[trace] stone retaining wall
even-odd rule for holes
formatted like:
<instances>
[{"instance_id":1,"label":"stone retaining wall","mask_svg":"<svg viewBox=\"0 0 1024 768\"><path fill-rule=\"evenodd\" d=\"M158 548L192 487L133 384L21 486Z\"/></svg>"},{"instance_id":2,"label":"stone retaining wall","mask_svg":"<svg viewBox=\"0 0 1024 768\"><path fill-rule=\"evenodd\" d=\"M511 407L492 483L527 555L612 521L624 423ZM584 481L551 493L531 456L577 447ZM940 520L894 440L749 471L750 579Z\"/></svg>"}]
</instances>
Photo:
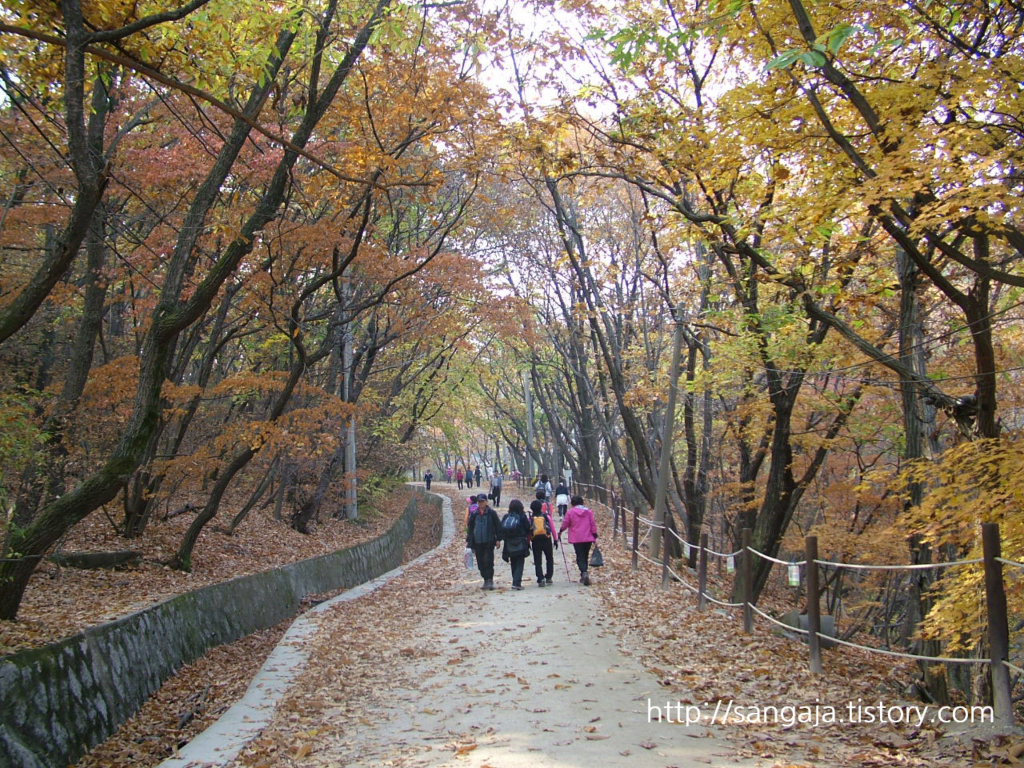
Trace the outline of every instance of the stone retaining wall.
<instances>
[{"instance_id":1,"label":"stone retaining wall","mask_svg":"<svg viewBox=\"0 0 1024 768\"><path fill-rule=\"evenodd\" d=\"M145 702L174 671L216 646L230 642L294 616L305 595L351 588L399 566L420 503L439 503L439 499L417 492L399 519L383 536L338 552L196 590L42 648L26 650L0 658L0 768L53 768L73 763L92 746L105 740Z\"/></svg>"}]
</instances>

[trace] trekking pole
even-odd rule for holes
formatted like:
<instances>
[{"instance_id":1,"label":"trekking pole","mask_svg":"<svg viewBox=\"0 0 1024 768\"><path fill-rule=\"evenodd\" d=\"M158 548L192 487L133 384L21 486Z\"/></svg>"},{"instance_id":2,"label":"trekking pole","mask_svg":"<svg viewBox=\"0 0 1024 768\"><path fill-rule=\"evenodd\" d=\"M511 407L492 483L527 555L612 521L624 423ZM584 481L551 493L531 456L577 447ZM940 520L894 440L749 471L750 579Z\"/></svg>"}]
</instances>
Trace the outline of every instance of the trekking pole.
<instances>
[{"instance_id":1,"label":"trekking pole","mask_svg":"<svg viewBox=\"0 0 1024 768\"><path fill-rule=\"evenodd\" d=\"M573 580L570 574L568 566L564 548L559 541L559 548L562 554L568 581L572 582Z\"/></svg>"}]
</instances>

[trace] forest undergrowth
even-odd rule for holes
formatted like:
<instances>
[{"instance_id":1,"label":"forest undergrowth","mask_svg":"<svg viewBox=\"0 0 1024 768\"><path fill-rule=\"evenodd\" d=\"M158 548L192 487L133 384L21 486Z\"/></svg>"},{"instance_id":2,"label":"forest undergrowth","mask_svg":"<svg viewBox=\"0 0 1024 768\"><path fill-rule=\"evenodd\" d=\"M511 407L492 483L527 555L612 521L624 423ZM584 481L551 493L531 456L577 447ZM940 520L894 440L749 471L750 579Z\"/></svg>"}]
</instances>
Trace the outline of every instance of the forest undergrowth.
<instances>
[{"instance_id":1,"label":"forest undergrowth","mask_svg":"<svg viewBox=\"0 0 1024 768\"><path fill-rule=\"evenodd\" d=\"M696 610L696 595L675 582L661 589L661 568L641 560L637 572L631 570L631 554L621 542L603 547L607 587L598 591L619 632L624 652L635 654L657 675L661 689L650 694L653 705L701 706L706 714L718 712L719 731L736 745L738 757L764 758L767 765L806 768L822 765L860 766L1017 765L1024 750L1024 737L984 723L945 726L931 720L938 710L909 695L920 672L913 662L848 648L823 650L823 675L810 674L807 646L794 635L784 635L780 629L756 615L754 633L745 636L741 611L710 606L703 613ZM786 597L768 588L758 606L777 617L790 607ZM910 723L866 722L880 706L895 716L897 707ZM709 571L709 591L727 598L730 585ZM696 575L687 571L682 575L696 585ZM826 722L831 707L837 722ZM918 712L926 716L920 725Z\"/></svg>"},{"instance_id":2,"label":"forest undergrowth","mask_svg":"<svg viewBox=\"0 0 1024 768\"><path fill-rule=\"evenodd\" d=\"M660 568L643 562L635 573L623 544L604 542L606 563L592 589L601 599L626 654L635 654L657 677L661 689L651 692L651 702L702 706L706 712L730 702L736 707L833 707L845 717L848 705L923 706L906 695L918 673L914 665L854 650L825 651L824 674L816 678L808 672L806 647L800 641L782 636L758 617L753 635L743 635L741 615L720 608L697 612L693 596L677 584L660 590ZM2 624L5 649L41 644L191 589L347 546L382 533L405 505L404 493L360 524L329 521L313 536L304 536L262 514L254 514L230 537L214 530L203 536L192 575L169 571L158 563L187 525L187 516L157 523L136 546L145 553L141 567L124 571L78 571L47 564L36 574L22 620ZM945 728L935 724L795 724L735 722L716 728L735 745L737 757L761 758L766 766L807 766L840 764L868 768L885 765L1013 765L1024 752L1024 739L989 728ZM286 622L213 650L175 675L117 734L79 761L79 768L155 765L211 724L239 697L291 622ZM99 521L86 521L65 544L65 550L122 548L124 543ZM359 600L360 623L377 631L402 618L394 600ZM437 515L420 516L406 561L426 550L437 535ZM712 588L726 594L727 586L711 574ZM768 591L762 604L783 603Z\"/></svg>"}]
</instances>

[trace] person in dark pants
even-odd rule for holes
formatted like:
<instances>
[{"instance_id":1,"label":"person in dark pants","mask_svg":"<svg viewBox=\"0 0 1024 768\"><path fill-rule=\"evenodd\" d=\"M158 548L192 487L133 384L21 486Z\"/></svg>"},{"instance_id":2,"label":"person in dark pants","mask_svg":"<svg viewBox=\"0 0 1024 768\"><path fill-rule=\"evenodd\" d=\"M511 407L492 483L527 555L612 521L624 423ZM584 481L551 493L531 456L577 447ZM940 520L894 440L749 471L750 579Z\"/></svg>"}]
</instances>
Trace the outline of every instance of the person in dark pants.
<instances>
[{"instance_id":1,"label":"person in dark pants","mask_svg":"<svg viewBox=\"0 0 1024 768\"><path fill-rule=\"evenodd\" d=\"M563 519L568 507L570 499L570 491L563 478L559 478L558 484L554 491L556 503L560 520Z\"/></svg>"},{"instance_id":2,"label":"person in dark pants","mask_svg":"<svg viewBox=\"0 0 1024 768\"><path fill-rule=\"evenodd\" d=\"M433 478L432 471L428 470L424 473L424 477L425 487L428 492L431 487L431 483Z\"/></svg>"},{"instance_id":3,"label":"person in dark pants","mask_svg":"<svg viewBox=\"0 0 1024 768\"><path fill-rule=\"evenodd\" d=\"M568 529L568 541L572 543L575 550L577 564L580 571L582 584L586 586L590 585L589 572L589 555L591 547L598 536L596 524L593 513L590 509L583 506L584 499L579 496L572 496L571 501L573 506L568 510L561 524L558 534L559 541L562 531Z\"/></svg>"},{"instance_id":4,"label":"person in dark pants","mask_svg":"<svg viewBox=\"0 0 1024 768\"><path fill-rule=\"evenodd\" d=\"M551 584L554 568L553 547L557 548L558 544L554 540L554 526L550 511L550 506L541 498L544 492L537 492L538 498L531 502L530 507L532 515L531 521L532 527L532 534L531 541L534 565L538 586L543 587ZM546 557L546 570L544 567Z\"/></svg>"},{"instance_id":5,"label":"person in dark pants","mask_svg":"<svg viewBox=\"0 0 1024 768\"><path fill-rule=\"evenodd\" d=\"M491 498L495 507L500 507L500 503L502 487L502 478L500 474L496 473L491 475L490 488Z\"/></svg>"},{"instance_id":6,"label":"person in dark pants","mask_svg":"<svg viewBox=\"0 0 1024 768\"><path fill-rule=\"evenodd\" d=\"M476 465L474 475L477 489L481 486L481 482L482 474L479 465Z\"/></svg>"},{"instance_id":7,"label":"person in dark pants","mask_svg":"<svg viewBox=\"0 0 1024 768\"><path fill-rule=\"evenodd\" d=\"M510 563L512 575L512 589L517 590L522 590L522 578L526 556L530 550L531 525L525 513L523 504L519 499L514 499L509 502L509 510L501 522L502 537L505 543L502 556L505 561Z\"/></svg>"},{"instance_id":8,"label":"person in dark pants","mask_svg":"<svg viewBox=\"0 0 1024 768\"><path fill-rule=\"evenodd\" d=\"M494 590L494 553L499 541L500 521L495 511L489 507L486 495L482 494L477 498L477 510L468 517L467 528L466 545L473 549L480 574L484 582L482 589L489 590Z\"/></svg>"}]
</instances>

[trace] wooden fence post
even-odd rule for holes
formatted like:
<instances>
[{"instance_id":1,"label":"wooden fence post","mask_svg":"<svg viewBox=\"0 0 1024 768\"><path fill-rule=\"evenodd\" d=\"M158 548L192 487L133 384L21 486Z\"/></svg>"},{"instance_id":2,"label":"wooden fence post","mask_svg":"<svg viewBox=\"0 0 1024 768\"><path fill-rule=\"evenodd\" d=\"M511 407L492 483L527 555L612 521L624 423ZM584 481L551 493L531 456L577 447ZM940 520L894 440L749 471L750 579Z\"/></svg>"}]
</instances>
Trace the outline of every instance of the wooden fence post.
<instances>
[{"instance_id":1,"label":"wooden fence post","mask_svg":"<svg viewBox=\"0 0 1024 768\"><path fill-rule=\"evenodd\" d=\"M741 567L738 572L741 582L741 591L743 603L743 621L744 625L743 632L747 634L752 634L753 630L752 590L753 555L751 549L752 530L744 527L741 532L742 554Z\"/></svg>"},{"instance_id":2,"label":"wooden fence post","mask_svg":"<svg viewBox=\"0 0 1024 768\"><path fill-rule=\"evenodd\" d=\"M818 544L816 536L807 536L805 540L805 551L807 575L807 591L806 600L808 623L808 641L810 661L810 670L812 674L821 674L822 670L820 635L820 595L818 566L816 562L818 555Z\"/></svg>"},{"instance_id":3,"label":"wooden fence post","mask_svg":"<svg viewBox=\"0 0 1024 768\"><path fill-rule=\"evenodd\" d=\"M1014 719L1009 671L1003 662L1008 659L1009 645L1007 607L1002 572L1002 564L996 560L1001 557L1001 545L999 527L997 523L982 523L982 533L988 631L991 653L990 674L995 718L1006 725L1013 725Z\"/></svg>"},{"instance_id":4,"label":"wooden fence post","mask_svg":"<svg viewBox=\"0 0 1024 768\"><path fill-rule=\"evenodd\" d=\"M633 512L633 532L632 555L632 570L635 571L638 569L638 557L639 535L639 512L635 509Z\"/></svg>"},{"instance_id":5,"label":"wooden fence post","mask_svg":"<svg viewBox=\"0 0 1024 768\"><path fill-rule=\"evenodd\" d=\"M700 539L700 548L698 578L698 611L704 611L706 607L706 601L705 597L707 584L707 560L708 554L707 550L708 544L708 533L702 533Z\"/></svg>"},{"instance_id":6,"label":"wooden fence post","mask_svg":"<svg viewBox=\"0 0 1024 768\"><path fill-rule=\"evenodd\" d=\"M663 549L662 558L662 589L667 588L669 581L670 539L669 530L666 522L662 534Z\"/></svg>"}]
</instances>

